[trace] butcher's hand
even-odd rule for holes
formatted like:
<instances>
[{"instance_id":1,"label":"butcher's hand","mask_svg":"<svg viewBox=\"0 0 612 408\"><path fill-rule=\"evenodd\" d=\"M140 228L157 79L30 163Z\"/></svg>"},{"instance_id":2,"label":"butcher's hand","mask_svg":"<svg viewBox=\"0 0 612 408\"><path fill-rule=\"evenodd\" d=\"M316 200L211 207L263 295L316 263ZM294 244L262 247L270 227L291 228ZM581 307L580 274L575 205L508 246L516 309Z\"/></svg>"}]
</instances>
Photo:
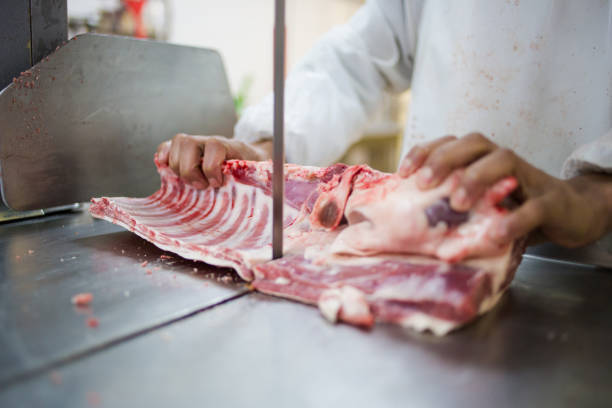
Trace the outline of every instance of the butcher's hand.
<instances>
[{"instance_id":1,"label":"butcher's hand","mask_svg":"<svg viewBox=\"0 0 612 408\"><path fill-rule=\"evenodd\" d=\"M271 155L272 142L265 141L254 144L249 144L236 140L229 139L221 136L199 136L180 133L174 136L171 140L161 143L157 150L159 161L167 165L186 182L197 188L204 189L208 187L220 187L223 183L222 165L225 160L238 159L261 161L269 159Z\"/></svg>"},{"instance_id":2,"label":"butcher's hand","mask_svg":"<svg viewBox=\"0 0 612 408\"><path fill-rule=\"evenodd\" d=\"M510 242L516 238L528 235L531 243L548 240L567 247L578 247L592 242L612 230L612 176L600 174L583 175L567 180L563 180L553 177L531 165L509 149L501 148L479 133L471 133L461 138L447 136L428 143L414 146L402 161L399 172L403 178L415 174L417 184L422 190L436 187L455 169L466 168L459 185L451 194L451 206L458 211L468 211L487 189L505 176L514 176L520 185L513 195L521 205L508 213L495 231L490 231L490 237L501 244Z\"/></svg>"}]
</instances>

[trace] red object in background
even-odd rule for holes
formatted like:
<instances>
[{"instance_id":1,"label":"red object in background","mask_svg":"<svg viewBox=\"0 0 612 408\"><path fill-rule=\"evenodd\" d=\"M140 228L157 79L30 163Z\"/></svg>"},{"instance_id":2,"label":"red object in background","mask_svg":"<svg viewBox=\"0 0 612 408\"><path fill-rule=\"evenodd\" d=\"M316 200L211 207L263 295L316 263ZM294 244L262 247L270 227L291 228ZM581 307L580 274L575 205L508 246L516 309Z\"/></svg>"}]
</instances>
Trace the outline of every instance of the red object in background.
<instances>
[{"instance_id":1,"label":"red object in background","mask_svg":"<svg viewBox=\"0 0 612 408\"><path fill-rule=\"evenodd\" d=\"M135 28L134 37L139 38L148 38L144 26L142 16L142 10L147 0L122 0L127 9L133 14L135 22Z\"/></svg>"}]
</instances>

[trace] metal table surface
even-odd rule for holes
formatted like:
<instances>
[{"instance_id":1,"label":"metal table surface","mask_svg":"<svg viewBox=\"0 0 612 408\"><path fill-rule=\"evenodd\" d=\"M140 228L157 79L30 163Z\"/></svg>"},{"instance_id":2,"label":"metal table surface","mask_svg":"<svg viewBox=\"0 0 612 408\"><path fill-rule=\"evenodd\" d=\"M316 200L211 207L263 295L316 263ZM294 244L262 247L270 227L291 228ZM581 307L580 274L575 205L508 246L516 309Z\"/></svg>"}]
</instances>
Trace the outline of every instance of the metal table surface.
<instances>
[{"instance_id":1,"label":"metal table surface","mask_svg":"<svg viewBox=\"0 0 612 408\"><path fill-rule=\"evenodd\" d=\"M124 338L159 326L227 300L246 292L244 285L233 283L233 279L226 284L203 276L214 274L216 278L234 273L175 257L167 260L158 258L164 252L122 228L101 220L95 220L85 211L52 215L40 218L0 225L0 384L42 369L55 363L119 341ZM89 308L81 308L71 305L71 296L81 292L90 292L95 296ZM99 320L99 327L89 328L86 321L90 316Z\"/></svg>"},{"instance_id":2,"label":"metal table surface","mask_svg":"<svg viewBox=\"0 0 612 408\"><path fill-rule=\"evenodd\" d=\"M0 387L0 406L187 406L378 406L472 406L582 406L609 406L612 399L612 358L609 349L612 339L612 274L609 270L525 257L507 294L491 312L463 329L442 338L381 324L369 332L344 325L329 325L315 308L258 294L248 294L151 330L138 330L121 341L63 360ZM69 219L81 219L80 233L85 241L71 239L73 247L88 252L87 268L72 269L74 290L81 280L95 279L110 293L107 306L114 319L101 320L100 330L122 320L119 316L128 315L124 329L147 318L150 307L161 300L166 314L178 313L180 298L191 292L191 297L206 297L204 289L221 291L216 300L241 294L240 287L223 289L212 284L207 288L187 272L181 287L167 290L142 282L141 257L119 251L131 241L132 249L145 248L144 242L107 224L84 220L85 216L68 216L45 220L58 228ZM29 333L51 339L63 325L87 338L92 335L68 304L63 313L47 316L53 321L31 320L31 313L48 313L30 305L30 314L25 315ZM23 289L2 309L3 321L17 322ZM143 292L138 304L126 304L120 295L129 282ZM4 254L27 253L28 245L6 244L20 240L0 238L0 247ZM2 303L8 294L7 277L19 268L4 258ZM30 243L36 236L41 246L50 245L36 222L29 222ZM58 284L47 289L47 294L59 297L64 305L72 292ZM20 341L29 347L47 340L8 337L2 330L3 344ZM93 268L110 256L108 263L122 263L122 273L104 273L109 267ZM11 291L34 285L37 279L28 279L28 285L13 283ZM94 304L94 315L105 316L100 305ZM26 334L23 323L9 328ZM6 350L1 349L3 367L6 363ZM158 250L146 245L148 254ZM62 266L54 274L64 275ZM41 357L49 350L40 348Z\"/></svg>"}]
</instances>

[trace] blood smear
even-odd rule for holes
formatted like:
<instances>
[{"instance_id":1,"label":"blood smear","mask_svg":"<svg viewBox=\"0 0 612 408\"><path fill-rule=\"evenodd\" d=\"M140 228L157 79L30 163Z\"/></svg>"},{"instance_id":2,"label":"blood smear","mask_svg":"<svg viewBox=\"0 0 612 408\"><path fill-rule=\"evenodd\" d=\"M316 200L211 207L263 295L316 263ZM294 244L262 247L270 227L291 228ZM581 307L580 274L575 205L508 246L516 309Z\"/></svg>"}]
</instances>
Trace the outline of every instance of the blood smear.
<instances>
[{"instance_id":1,"label":"blood smear","mask_svg":"<svg viewBox=\"0 0 612 408\"><path fill-rule=\"evenodd\" d=\"M90 304L93 299L93 294L91 293L80 293L78 294L73 296L71 299L72 304L76 305L77 306L86 306Z\"/></svg>"}]
</instances>

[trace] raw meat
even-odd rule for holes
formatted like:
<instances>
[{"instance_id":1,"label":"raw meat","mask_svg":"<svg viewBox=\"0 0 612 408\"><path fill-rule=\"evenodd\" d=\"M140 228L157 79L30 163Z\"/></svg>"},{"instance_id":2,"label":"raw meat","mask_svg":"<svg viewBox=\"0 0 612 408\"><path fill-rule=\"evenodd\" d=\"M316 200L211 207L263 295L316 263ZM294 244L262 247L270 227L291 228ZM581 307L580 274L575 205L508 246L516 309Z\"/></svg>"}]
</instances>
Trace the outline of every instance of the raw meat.
<instances>
[{"instance_id":1,"label":"raw meat","mask_svg":"<svg viewBox=\"0 0 612 408\"><path fill-rule=\"evenodd\" d=\"M244 280L252 280L252 266L271 259L271 162L228 161L224 167L226 181L222 187L214 189L199 190L185 184L167 167L157 164L161 179L161 189L147 198L93 198L90 213L94 216L121 225L161 248L178 254L189 259L200 260L215 266L233 267ZM328 182L337 174L341 174L348 166L339 164L324 169L287 165L285 215L285 226L291 228L292 236L286 239L302 236L310 230L307 217L299 217L301 209L306 214L310 213L319 193L317 188L319 184Z\"/></svg>"},{"instance_id":2,"label":"raw meat","mask_svg":"<svg viewBox=\"0 0 612 408\"><path fill-rule=\"evenodd\" d=\"M342 320L352 324L369 327L375 320L399 324L419 330L428 329L436 334L441 335L470 321L495 305L513 278L515 269L520 261L523 246L515 243L512 250L494 257L469 259L461 263L452 264L424 257L391 255L372 257L333 257L324 263L314 262L303 256L295 255L255 266L255 279L252 284L257 290L317 305L326 318L331 321Z\"/></svg>"},{"instance_id":3,"label":"raw meat","mask_svg":"<svg viewBox=\"0 0 612 408\"><path fill-rule=\"evenodd\" d=\"M92 302L93 298L93 294L89 293L81 293L74 295L71 299L71 303L77 306L87 306Z\"/></svg>"},{"instance_id":4,"label":"raw meat","mask_svg":"<svg viewBox=\"0 0 612 408\"><path fill-rule=\"evenodd\" d=\"M522 245L517 243L501 247L491 244L486 235L505 212L498 204L517 184L512 178L501 181L468 213L457 213L448 206L448 197L461 173L456 173L441 186L425 193L416 188L412 179L401 179L396 175L378 172L366 166L349 166L338 164L325 168L286 165L285 220L285 257L271 262L271 163L233 160L224 164L225 183L221 188L198 190L185 184L167 167L156 162L162 181L160 190L148 198L92 198L91 214L123 226L160 247L190 259L200 260L216 266L230 266L260 291L318 305L325 317L332 321L341 320L361 326L371 326L375 320L390 322L442 334L471 320L492 307L509 283L520 260Z\"/></svg>"},{"instance_id":5,"label":"raw meat","mask_svg":"<svg viewBox=\"0 0 612 408\"><path fill-rule=\"evenodd\" d=\"M87 326L91 328L95 328L99 326L99 321L97 318L93 317L88 317L86 321Z\"/></svg>"},{"instance_id":6,"label":"raw meat","mask_svg":"<svg viewBox=\"0 0 612 408\"><path fill-rule=\"evenodd\" d=\"M370 255L378 253L412 253L432 256L450 262L456 262L469 257L495 255L504 251L506 247L500 247L487 237L488 232L495 229L498 222L506 211L497 205L516 188L518 182L512 177L504 178L491 188L470 213L457 213L450 208L448 197L458 184L461 175L460 171L453 173L440 187L424 192L417 187L415 178L403 179L396 175L381 175L363 171L355 175L351 195L343 199L346 203L333 205L342 208L349 225L337 238L332 245L332 252L357 255ZM332 205L326 200L328 207Z\"/></svg>"}]
</instances>

